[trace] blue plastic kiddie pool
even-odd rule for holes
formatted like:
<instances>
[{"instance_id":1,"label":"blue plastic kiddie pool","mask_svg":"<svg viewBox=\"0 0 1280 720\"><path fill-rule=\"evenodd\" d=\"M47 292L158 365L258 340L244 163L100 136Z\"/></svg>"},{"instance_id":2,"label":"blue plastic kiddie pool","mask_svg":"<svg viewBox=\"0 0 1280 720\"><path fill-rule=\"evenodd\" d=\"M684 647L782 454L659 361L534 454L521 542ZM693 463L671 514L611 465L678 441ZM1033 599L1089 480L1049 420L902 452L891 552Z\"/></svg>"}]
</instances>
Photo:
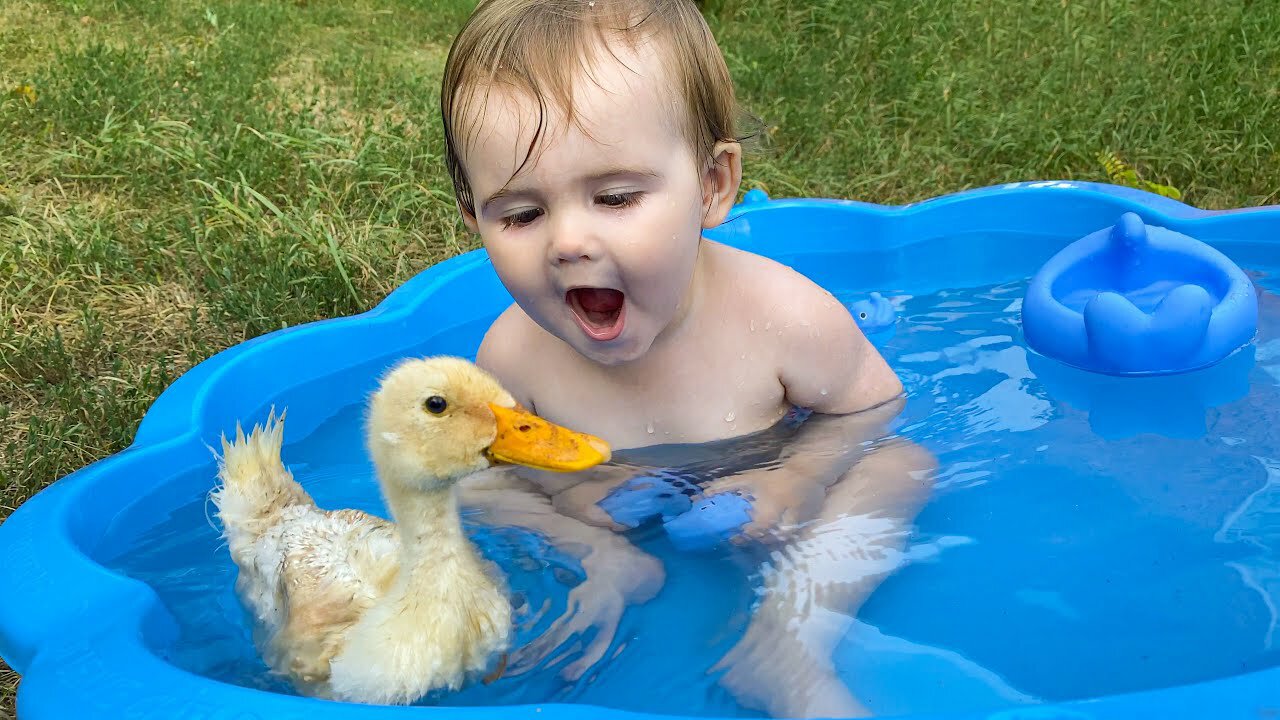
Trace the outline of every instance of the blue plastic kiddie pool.
<instances>
[{"instance_id":1,"label":"blue plastic kiddie pool","mask_svg":"<svg viewBox=\"0 0 1280 720\"><path fill-rule=\"evenodd\" d=\"M868 334L904 381L909 401L893 431L930 449L940 461L932 497L918 516L900 568L875 591L835 651L835 664L854 694L877 715L928 718L1268 718L1280 714L1280 299L1280 207L1208 212L1136 190L1077 182L1027 182L960 193L898 208L835 200L773 200L752 192L711 238L782 260L826 287L843 303L867 310ZM579 681L562 680L554 659L521 676L401 708L357 706L298 697L262 668L232 589L235 573L203 504L216 472L209 446L238 422L261 421L271 406L288 408L285 459L322 506L383 511L359 442L361 403L381 371L405 355L473 355L488 324L510 300L481 251L424 270L368 313L277 331L222 352L181 376L148 411L130 448L63 478L19 508L0 529L0 655L23 676L17 704L23 720L55 718L523 718L760 717L719 688L712 667L741 633L757 584L748 552L709 534L688 514L705 505L698 480L664 457L620 456L638 467L634 490L659 489L634 503L615 496L601 505L629 519L631 541L664 561L667 585L652 602L626 611L606 658ZM1029 347L1023 324L1031 278L1069 245L1120 224L1133 233L1137 222L1201 242L1246 277L1255 320L1202 357L1183 337L1170 345L1188 364L1135 378L1054 354L1057 335ZM581 571L571 556L520 530L471 528L478 546L506 570L522 619L517 638L526 643L563 612ZM1158 294L1202 282L1208 294L1177 290L1198 318L1240 287L1184 263L1177 278L1141 277ZM1090 264L1057 289L1111 292L1133 300L1137 328L1159 303ZM711 450L738 457L768 443L760 438ZM730 533L742 519L739 506L726 515ZM706 476L721 460L702 458Z\"/></svg>"}]
</instances>

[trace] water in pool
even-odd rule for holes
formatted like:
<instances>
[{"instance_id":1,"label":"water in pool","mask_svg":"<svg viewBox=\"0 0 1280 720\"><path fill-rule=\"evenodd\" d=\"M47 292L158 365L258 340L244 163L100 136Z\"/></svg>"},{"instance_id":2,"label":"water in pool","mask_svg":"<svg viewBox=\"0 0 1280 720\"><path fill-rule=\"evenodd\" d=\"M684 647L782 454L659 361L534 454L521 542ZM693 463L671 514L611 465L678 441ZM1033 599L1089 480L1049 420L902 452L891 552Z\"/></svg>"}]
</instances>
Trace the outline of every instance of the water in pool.
<instances>
[{"instance_id":1,"label":"water in pool","mask_svg":"<svg viewBox=\"0 0 1280 720\"><path fill-rule=\"evenodd\" d=\"M905 439L925 447L939 460L927 501L917 514L899 565L862 607L833 652L838 671L858 698L875 713L977 709L1151 689L1227 676L1280 664L1276 642L1280 611L1280 317L1277 271L1261 245L1224 248L1251 273L1261 292L1259 334L1252 346L1209 371L1178 377L1119 381L1076 373L1030 354L1021 338L1018 309L1026 280L954 289L844 287L822 275L826 260L795 258L792 262L850 302L873 288L896 300L902 318L891 336L874 338L907 387L909 397L890 438L868 445L872 454ZM563 673L597 637L597 629L569 635L561 647L521 674L425 701L432 704L589 703L631 710L711 716L760 716L721 687L716 664L743 636L771 557L755 545L723 545L708 552L680 552L657 523L650 521L625 535L635 547L662 560L666 584L652 601L623 611L604 657L579 677L567 680ZM201 491L193 491L186 503L127 541L107 564L152 585L180 623L183 637L166 654L176 665L221 681L287 694L289 685L269 675L258 658L233 590L235 570L210 521ZM527 644L565 622L573 589L585 578L576 548L556 549L540 535L515 528L487 528L471 520L468 525L481 551L504 569L517 609L517 645ZM305 438L286 436L286 461L320 504L385 514L360 444L360 408L347 406ZM677 467L694 481L748 465L768 464L796 433L791 424L752 437L702 448L659 448L618 457L632 471Z\"/></svg>"}]
</instances>

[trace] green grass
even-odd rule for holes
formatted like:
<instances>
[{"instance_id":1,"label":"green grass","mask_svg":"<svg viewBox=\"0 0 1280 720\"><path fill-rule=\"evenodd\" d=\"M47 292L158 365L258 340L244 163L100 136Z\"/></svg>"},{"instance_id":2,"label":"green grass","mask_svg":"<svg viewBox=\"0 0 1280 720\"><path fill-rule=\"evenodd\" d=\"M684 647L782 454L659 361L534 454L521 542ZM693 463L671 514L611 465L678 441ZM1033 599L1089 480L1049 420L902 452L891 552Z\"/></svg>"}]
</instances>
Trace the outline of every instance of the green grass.
<instances>
[{"instance_id":1,"label":"green grass","mask_svg":"<svg viewBox=\"0 0 1280 720\"><path fill-rule=\"evenodd\" d=\"M356 0L346 3L243 0L143 2L0 0L0 339L0 518L52 480L126 446L148 404L178 373L224 347L281 326L365 310L418 270L475 245L455 217L436 112L438 82L449 40L473 3L466 0ZM746 106L765 121L766 148L748 161L745 184L778 195L838 196L897 204L991 183L1040 178L1107 179L1099 154L1115 153L1147 180L1179 188L1187 202L1212 209L1275 202L1280 191L1280 4L1242 0L1208 4L1189 0L1068 0L1030 5L1009 0L918 3L911 0L706 0L703 6L725 50ZM14 677L0 665L0 717L11 712ZM8 90L31 85L36 101Z\"/></svg>"}]
</instances>

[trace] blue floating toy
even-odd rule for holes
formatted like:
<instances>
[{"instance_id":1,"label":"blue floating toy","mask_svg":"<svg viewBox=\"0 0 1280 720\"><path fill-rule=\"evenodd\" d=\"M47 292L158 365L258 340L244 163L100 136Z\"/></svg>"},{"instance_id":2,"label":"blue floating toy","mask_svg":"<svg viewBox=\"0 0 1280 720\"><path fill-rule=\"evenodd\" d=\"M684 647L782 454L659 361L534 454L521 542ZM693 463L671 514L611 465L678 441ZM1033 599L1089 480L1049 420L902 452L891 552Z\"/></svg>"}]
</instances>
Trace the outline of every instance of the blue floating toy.
<instances>
[{"instance_id":1,"label":"blue floating toy","mask_svg":"<svg viewBox=\"0 0 1280 720\"><path fill-rule=\"evenodd\" d=\"M689 510L691 504L690 497L700 494L697 485L675 474L658 470L646 475L629 479L613 490L597 504L616 522L632 529L653 517L661 516L664 521Z\"/></svg>"},{"instance_id":2,"label":"blue floating toy","mask_svg":"<svg viewBox=\"0 0 1280 720\"><path fill-rule=\"evenodd\" d=\"M1249 342L1255 334L1258 312L1255 290L1244 272L1223 254L1204 243L1165 228L1145 225L1135 213L1125 213L1114 226L1083 237L1051 258L1032 279L1022 306L1022 323L1028 346L1041 354L1085 370L1114 375L1149 375L1185 372L1216 363Z\"/></svg>"},{"instance_id":3,"label":"blue floating toy","mask_svg":"<svg viewBox=\"0 0 1280 720\"><path fill-rule=\"evenodd\" d=\"M849 308L856 322L863 332L868 334L882 331L891 327L896 323L897 313L891 301L883 297L879 292L872 292L867 299L857 301L851 304Z\"/></svg>"},{"instance_id":4,"label":"blue floating toy","mask_svg":"<svg viewBox=\"0 0 1280 720\"><path fill-rule=\"evenodd\" d=\"M693 503L689 510L665 522L664 527L673 544L679 549L685 551L707 550L737 534L751 519L751 504L748 498L735 493L725 493L703 498Z\"/></svg>"}]
</instances>

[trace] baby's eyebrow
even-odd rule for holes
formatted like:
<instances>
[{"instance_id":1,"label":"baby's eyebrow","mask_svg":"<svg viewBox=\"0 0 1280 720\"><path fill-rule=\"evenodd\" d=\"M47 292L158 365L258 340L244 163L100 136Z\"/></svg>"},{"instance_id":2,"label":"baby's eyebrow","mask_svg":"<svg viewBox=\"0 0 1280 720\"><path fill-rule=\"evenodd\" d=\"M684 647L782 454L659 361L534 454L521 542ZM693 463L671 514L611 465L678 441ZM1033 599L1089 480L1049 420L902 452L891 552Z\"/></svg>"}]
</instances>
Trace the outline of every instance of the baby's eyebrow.
<instances>
[{"instance_id":1,"label":"baby's eyebrow","mask_svg":"<svg viewBox=\"0 0 1280 720\"><path fill-rule=\"evenodd\" d=\"M589 183L593 183L622 176L637 176L653 178L659 178L658 173L644 168L637 168L616 166L601 171L592 173L583 177L583 180Z\"/></svg>"},{"instance_id":2,"label":"baby's eyebrow","mask_svg":"<svg viewBox=\"0 0 1280 720\"><path fill-rule=\"evenodd\" d=\"M503 186L486 198L480 205L480 212L482 215L486 213L490 205L499 200L507 196L512 194L512 192L507 186Z\"/></svg>"}]
</instances>

